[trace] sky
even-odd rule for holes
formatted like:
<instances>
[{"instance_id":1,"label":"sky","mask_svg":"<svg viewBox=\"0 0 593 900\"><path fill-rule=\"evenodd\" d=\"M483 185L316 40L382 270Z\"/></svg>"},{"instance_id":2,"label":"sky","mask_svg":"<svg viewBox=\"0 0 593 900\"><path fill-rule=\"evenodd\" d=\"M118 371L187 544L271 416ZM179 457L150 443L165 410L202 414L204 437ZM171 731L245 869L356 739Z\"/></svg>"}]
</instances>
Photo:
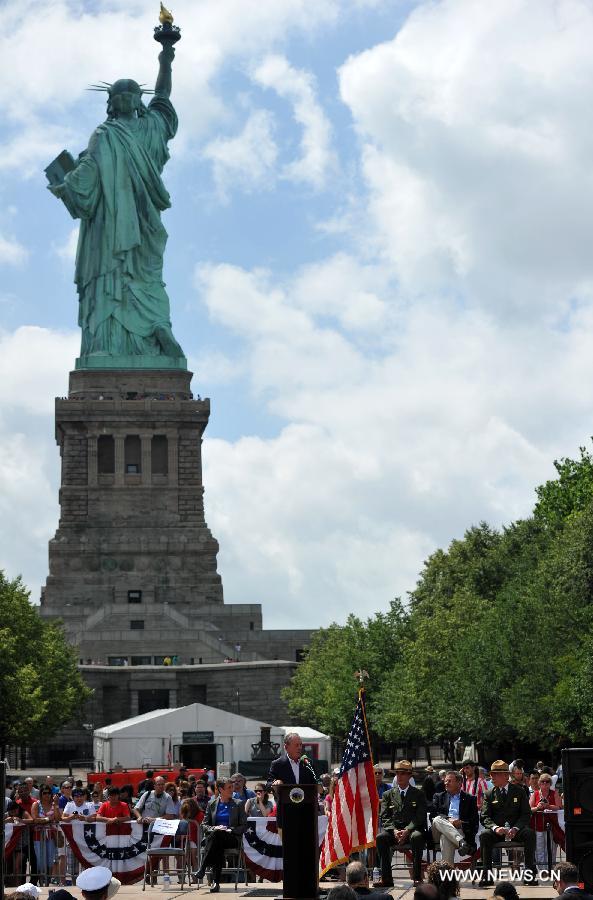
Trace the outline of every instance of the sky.
<instances>
[{"instance_id":1,"label":"sky","mask_svg":"<svg viewBox=\"0 0 593 900\"><path fill-rule=\"evenodd\" d=\"M172 10L183 34L174 61L172 98L181 121L163 177L174 204L162 217L170 237L164 262L174 330L191 364L194 392L211 398L212 412L203 447L206 519L217 540L226 602L262 603L265 627L315 627L387 609L390 600L413 589L426 557L484 519L497 527L531 512L535 486L554 475L553 461L589 444L593 423L593 0L190 0L175 0ZM77 156L105 115L105 96L85 90L90 84L129 76L150 86L156 77L158 46L152 39L159 3L136 0L11 0L3 5L0 98L0 564L10 577L21 573L36 602L47 573L47 544L58 522L59 453L54 440L53 397L64 396L79 344L73 269L78 225L47 190L43 168L65 147Z\"/></svg>"}]
</instances>

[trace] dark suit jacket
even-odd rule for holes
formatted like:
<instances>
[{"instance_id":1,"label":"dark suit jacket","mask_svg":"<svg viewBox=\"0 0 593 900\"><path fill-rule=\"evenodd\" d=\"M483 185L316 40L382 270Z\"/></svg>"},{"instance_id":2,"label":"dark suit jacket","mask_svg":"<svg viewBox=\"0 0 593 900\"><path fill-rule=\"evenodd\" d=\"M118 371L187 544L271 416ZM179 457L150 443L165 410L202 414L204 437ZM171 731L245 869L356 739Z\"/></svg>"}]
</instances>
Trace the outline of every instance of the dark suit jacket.
<instances>
[{"instance_id":1,"label":"dark suit jacket","mask_svg":"<svg viewBox=\"0 0 593 900\"><path fill-rule=\"evenodd\" d=\"M572 889L564 892L558 896L557 900L593 900L593 895L590 894L580 889Z\"/></svg>"},{"instance_id":2,"label":"dark suit jacket","mask_svg":"<svg viewBox=\"0 0 593 900\"><path fill-rule=\"evenodd\" d=\"M426 819L427 807L425 795L419 788L408 786L403 805L398 788L393 788L385 792L381 800L380 811L380 822L384 830L400 830L405 828L411 832L418 831L424 834L426 830Z\"/></svg>"},{"instance_id":3,"label":"dark suit jacket","mask_svg":"<svg viewBox=\"0 0 593 900\"><path fill-rule=\"evenodd\" d=\"M361 885L351 886L357 895L363 897L372 896L373 900L393 900L390 894L375 891Z\"/></svg>"},{"instance_id":4,"label":"dark suit jacket","mask_svg":"<svg viewBox=\"0 0 593 900\"><path fill-rule=\"evenodd\" d=\"M427 799L428 805L432 800L436 790L436 783L429 773L424 779L422 785L422 789L424 792Z\"/></svg>"},{"instance_id":5,"label":"dark suit jacket","mask_svg":"<svg viewBox=\"0 0 593 900\"><path fill-rule=\"evenodd\" d=\"M232 832L240 839L247 826L247 817L244 806L244 802L233 799L230 811L229 826ZM204 832L206 836L205 849L204 853L208 848L213 838L214 828L219 801L219 797L213 797L208 804L202 826Z\"/></svg>"},{"instance_id":6,"label":"dark suit jacket","mask_svg":"<svg viewBox=\"0 0 593 900\"><path fill-rule=\"evenodd\" d=\"M462 824L462 828L466 842L471 845L475 845L476 841L476 836L479 826L479 821L476 798L461 790L460 794L459 817ZM448 816L450 801L450 794L447 791L434 794L432 805L428 807L431 819L439 815Z\"/></svg>"},{"instance_id":7,"label":"dark suit jacket","mask_svg":"<svg viewBox=\"0 0 593 900\"><path fill-rule=\"evenodd\" d=\"M286 753L283 753L281 756L273 760L270 767L267 784L268 789L274 780L279 780L286 784L296 784L293 771ZM299 784L313 784L318 783L316 779L308 768L301 762L299 764Z\"/></svg>"},{"instance_id":8,"label":"dark suit jacket","mask_svg":"<svg viewBox=\"0 0 593 900\"><path fill-rule=\"evenodd\" d=\"M507 792L506 801L502 799L501 789L495 787L487 791L484 796L481 812L481 821L486 829L491 829L495 826L504 826L506 822L519 829L529 827L531 816L531 811L526 793L523 788L509 783L506 787Z\"/></svg>"}]
</instances>

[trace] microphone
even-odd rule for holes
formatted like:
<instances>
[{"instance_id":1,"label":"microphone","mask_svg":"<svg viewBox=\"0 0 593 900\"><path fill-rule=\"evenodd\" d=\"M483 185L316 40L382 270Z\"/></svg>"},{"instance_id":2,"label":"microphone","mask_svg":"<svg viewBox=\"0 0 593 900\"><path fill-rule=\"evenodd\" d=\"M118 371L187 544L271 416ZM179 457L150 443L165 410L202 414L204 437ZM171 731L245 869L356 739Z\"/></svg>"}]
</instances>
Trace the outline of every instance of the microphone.
<instances>
[{"instance_id":1,"label":"microphone","mask_svg":"<svg viewBox=\"0 0 593 900\"><path fill-rule=\"evenodd\" d=\"M318 778L316 773L312 765L310 760L306 754L303 754L300 758L300 762L306 767L313 776L315 780L315 783L320 783L320 779Z\"/></svg>"}]
</instances>

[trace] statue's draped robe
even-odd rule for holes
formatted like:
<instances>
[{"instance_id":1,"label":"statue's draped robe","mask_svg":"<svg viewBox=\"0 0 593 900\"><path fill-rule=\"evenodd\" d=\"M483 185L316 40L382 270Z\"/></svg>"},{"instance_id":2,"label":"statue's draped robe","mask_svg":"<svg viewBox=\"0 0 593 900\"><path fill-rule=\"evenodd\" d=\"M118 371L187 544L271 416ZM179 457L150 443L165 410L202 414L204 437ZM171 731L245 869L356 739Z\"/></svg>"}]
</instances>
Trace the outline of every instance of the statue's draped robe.
<instances>
[{"instance_id":1,"label":"statue's draped robe","mask_svg":"<svg viewBox=\"0 0 593 900\"><path fill-rule=\"evenodd\" d=\"M169 155L166 143L177 133L177 117L170 100L156 95L150 102L146 114L129 122L117 119L108 120L96 129L80 162L65 178L65 200L69 208L81 221L76 261L75 280L79 296L79 323L82 329L82 356L94 354L129 355L155 355L162 352L153 330L159 326L171 327L169 301L162 278L163 257L167 236L160 213L171 205L160 175Z\"/></svg>"}]
</instances>

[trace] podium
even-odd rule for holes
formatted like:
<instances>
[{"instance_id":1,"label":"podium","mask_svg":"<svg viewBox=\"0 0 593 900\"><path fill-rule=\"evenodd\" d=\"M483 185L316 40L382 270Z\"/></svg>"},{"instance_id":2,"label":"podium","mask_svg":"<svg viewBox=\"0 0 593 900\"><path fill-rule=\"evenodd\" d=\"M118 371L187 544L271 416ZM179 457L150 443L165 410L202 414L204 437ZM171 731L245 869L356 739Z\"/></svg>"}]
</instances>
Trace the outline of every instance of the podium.
<instances>
[{"instance_id":1,"label":"podium","mask_svg":"<svg viewBox=\"0 0 593 900\"><path fill-rule=\"evenodd\" d=\"M283 784L278 787L278 827L282 829L283 873L283 899L314 900L318 895L319 855L318 830L318 789L316 784L305 784L299 785Z\"/></svg>"}]
</instances>

